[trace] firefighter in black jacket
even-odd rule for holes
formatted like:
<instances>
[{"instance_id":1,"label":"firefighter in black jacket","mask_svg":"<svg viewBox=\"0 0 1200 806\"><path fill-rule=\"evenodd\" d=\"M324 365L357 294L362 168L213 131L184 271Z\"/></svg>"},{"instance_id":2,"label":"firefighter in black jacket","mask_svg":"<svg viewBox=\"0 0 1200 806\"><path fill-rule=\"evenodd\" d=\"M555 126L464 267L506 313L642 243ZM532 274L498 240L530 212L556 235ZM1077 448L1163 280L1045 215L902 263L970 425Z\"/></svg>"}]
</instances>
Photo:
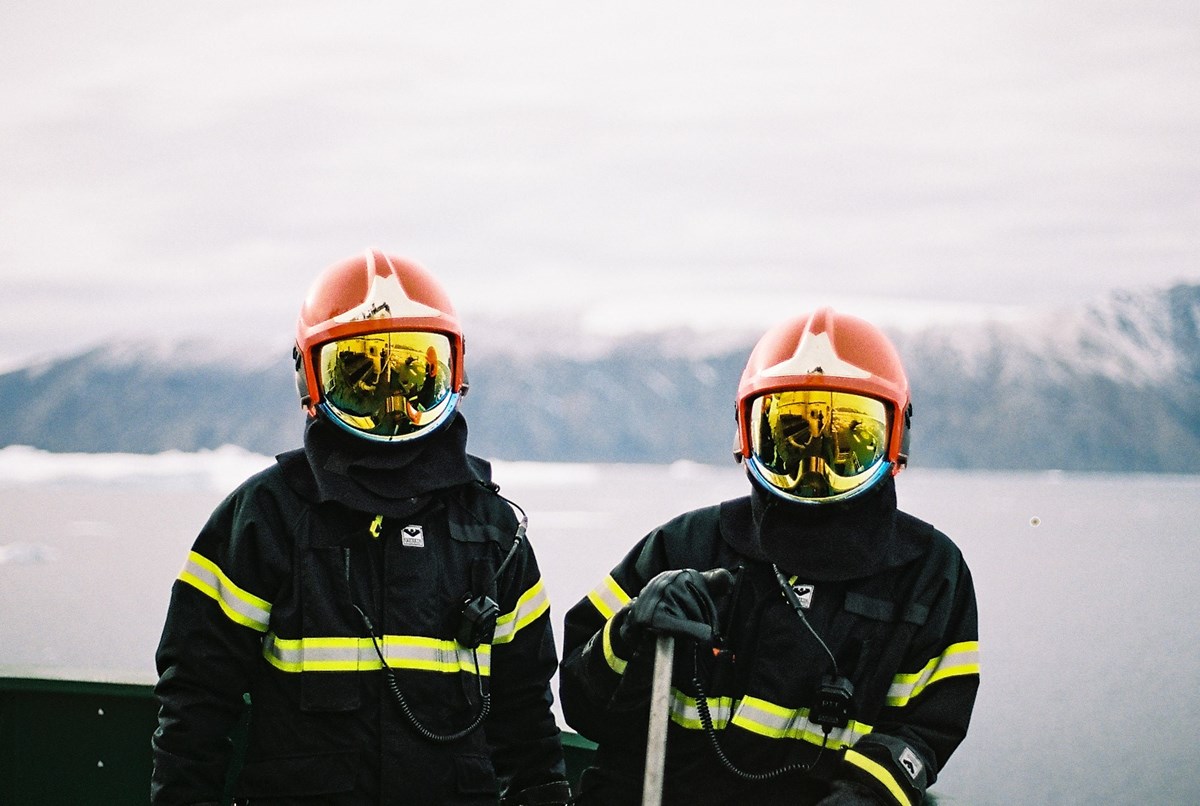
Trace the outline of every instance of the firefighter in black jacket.
<instances>
[{"instance_id":1,"label":"firefighter in black jacket","mask_svg":"<svg viewBox=\"0 0 1200 806\"><path fill-rule=\"evenodd\" d=\"M863 320L824 309L779 325L765 334L751 354L737 393L738 452L751 480L750 496L684 514L649 533L566 618L560 697L567 723L599 745L594 765L583 775L579 804L640 804L646 756L648 698L656 632L676 636L662 802L673 805L784 803L829 806L918 803L967 731L978 683L977 613L971 578L960 552L947 536L898 509L893 478L906 463L910 405L907 378L894 348L879 330Z\"/></svg>"},{"instance_id":2,"label":"firefighter in black jacket","mask_svg":"<svg viewBox=\"0 0 1200 806\"><path fill-rule=\"evenodd\" d=\"M303 449L280 455L273 466L247 480L217 508L195 542L174 589L158 653L160 717L153 741L152 801L156 804L216 804L230 775L231 733L249 701L246 758L231 787L236 804L558 804L570 799L549 682L558 666L546 596L520 508L500 496L486 463L466 453L467 426L456 405L465 392L462 336L454 310L439 283L417 264L376 251L333 264L316 280L300 312L295 355L298 385L308 416Z\"/></svg>"}]
</instances>

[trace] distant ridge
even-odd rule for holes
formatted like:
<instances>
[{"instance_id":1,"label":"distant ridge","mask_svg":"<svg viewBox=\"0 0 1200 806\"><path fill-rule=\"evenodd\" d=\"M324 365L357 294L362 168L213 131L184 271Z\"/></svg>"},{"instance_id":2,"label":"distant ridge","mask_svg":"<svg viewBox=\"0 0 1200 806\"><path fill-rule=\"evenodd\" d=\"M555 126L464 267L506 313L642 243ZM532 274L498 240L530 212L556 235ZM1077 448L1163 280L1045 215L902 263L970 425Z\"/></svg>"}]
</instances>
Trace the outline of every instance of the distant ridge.
<instances>
[{"instance_id":1,"label":"distant ridge","mask_svg":"<svg viewBox=\"0 0 1200 806\"><path fill-rule=\"evenodd\" d=\"M1200 285L1179 285L1166 289L1116 293L1103 301L1042 319L949 325L891 333L907 365L914 391L913 466L973 469L1200 473ZM570 333L554 335L555 349L523 352L469 341L470 393L463 408L471 428L472 452L507 460L728 463L733 434L733 394L754 336L690 337L685 333L643 334L569 350ZM285 345L277 355L216 353L192 342L166 350L129 343L41 362L0 375L0 446L22 444L53 451L152 453L172 449L192 451L232 444L266 456L299 445L303 423Z\"/></svg>"}]
</instances>

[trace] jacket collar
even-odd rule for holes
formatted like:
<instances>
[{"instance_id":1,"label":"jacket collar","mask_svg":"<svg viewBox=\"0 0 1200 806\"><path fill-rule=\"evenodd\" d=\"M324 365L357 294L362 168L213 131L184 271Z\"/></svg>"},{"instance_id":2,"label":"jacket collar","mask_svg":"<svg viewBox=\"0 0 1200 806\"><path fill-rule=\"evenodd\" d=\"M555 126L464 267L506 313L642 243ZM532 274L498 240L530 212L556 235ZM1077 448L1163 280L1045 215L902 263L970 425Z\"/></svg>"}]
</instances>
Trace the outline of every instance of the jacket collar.
<instances>
[{"instance_id":1,"label":"jacket collar","mask_svg":"<svg viewBox=\"0 0 1200 806\"><path fill-rule=\"evenodd\" d=\"M740 553L757 560L775 563L786 573L817 581L842 581L870 576L882 570L906 564L925 553L927 539L897 527L898 515L894 479L887 476L876 489L849 501L825 506L813 506L785 501L752 484L751 495L721 505L721 532L725 540Z\"/></svg>"}]
</instances>

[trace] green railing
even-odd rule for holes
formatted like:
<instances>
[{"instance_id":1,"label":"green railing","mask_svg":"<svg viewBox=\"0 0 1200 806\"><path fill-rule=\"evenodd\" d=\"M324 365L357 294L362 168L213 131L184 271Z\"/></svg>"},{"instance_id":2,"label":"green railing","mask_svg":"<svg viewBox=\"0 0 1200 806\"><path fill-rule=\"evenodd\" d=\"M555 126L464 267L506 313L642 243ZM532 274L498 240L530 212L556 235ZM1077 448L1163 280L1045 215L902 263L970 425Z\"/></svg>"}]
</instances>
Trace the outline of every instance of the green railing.
<instances>
[{"instance_id":1,"label":"green railing","mask_svg":"<svg viewBox=\"0 0 1200 806\"><path fill-rule=\"evenodd\" d=\"M150 685L0 674L0 806L135 806L148 803L151 766L150 738L157 723L157 704ZM574 733L564 732L563 741L569 776L574 784L590 759L596 745ZM928 795L924 804L934 806L936 797Z\"/></svg>"},{"instance_id":2,"label":"green railing","mask_svg":"<svg viewBox=\"0 0 1200 806\"><path fill-rule=\"evenodd\" d=\"M0 678L0 804L7 806L135 806L148 803L151 766L150 738L157 722L157 705L149 685L12 676ZM577 780L595 745L574 734L564 732L564 746L571 780Z\"/></svg>"}]
</instances>

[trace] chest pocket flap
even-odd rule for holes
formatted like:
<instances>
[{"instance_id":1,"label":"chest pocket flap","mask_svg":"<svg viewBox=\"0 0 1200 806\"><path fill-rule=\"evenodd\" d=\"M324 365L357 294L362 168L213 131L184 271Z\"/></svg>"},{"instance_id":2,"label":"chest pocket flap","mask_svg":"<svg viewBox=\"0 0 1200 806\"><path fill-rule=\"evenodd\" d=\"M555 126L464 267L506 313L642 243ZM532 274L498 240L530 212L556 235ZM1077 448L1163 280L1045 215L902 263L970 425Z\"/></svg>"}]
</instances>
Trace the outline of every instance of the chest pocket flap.
<instances>
[{"instance_id":1,"label":"chest pocket flap","mask_svg":"<svg viewBox=\"0 0 1200 806\"><path fill-rule=\"evenodd\" d=\"M844 608L847 612L873 620L891 623L902 621L916 626L924 625L929 617L929 607L916 602L902 605L887 600L870 597L860 593L848 592L845 597Z\"/></svg>"}]
</instances>

